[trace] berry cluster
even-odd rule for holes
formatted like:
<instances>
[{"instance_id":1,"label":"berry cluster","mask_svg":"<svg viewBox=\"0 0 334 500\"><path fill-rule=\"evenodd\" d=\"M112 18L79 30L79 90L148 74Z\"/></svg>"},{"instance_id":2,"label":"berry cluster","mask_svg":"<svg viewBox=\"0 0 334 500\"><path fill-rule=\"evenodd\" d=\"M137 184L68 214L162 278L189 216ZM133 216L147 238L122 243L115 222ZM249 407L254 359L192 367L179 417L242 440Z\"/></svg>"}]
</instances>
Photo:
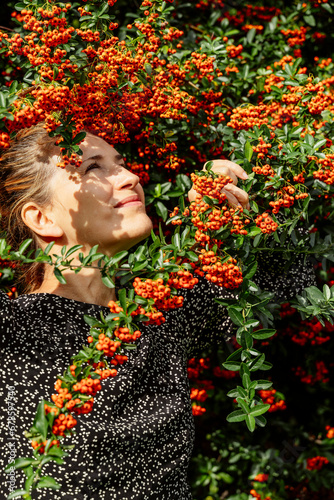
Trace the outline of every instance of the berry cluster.
<instances>
[{"instance_id":1,"label":"berry cluster","mask_svg":"<svg viewBox=\"0 0 334 500\"><path fill-rule=\"evenodd\" d=\"M188 271L180 269L180 270L175 273L170 273L168 281L168 285L174 288L179 289L183 288L186 289L191 289L198 283L198 279L193 276L193 274Z\"/></svg>"},{"instance_id":2,"label":"berry cluster","mask_svg":"<svg viewBox=\"0 0 334 500\"><path fill-rule=\"evenodd\" d=\"M256 224L261 230L262 233L264 233L268 234L273 233L277 230L278 226L278 224L266 213L257 216L255 220Z\"/></svg>"},{"instance_id":3,"label":"berry cluster","mask_svg":"<svg viewBox=\"0 0 334 500\"><path fill-rule=\"evenodd\" d=\"M62 412L55 420L52 429L53 434L57 436L65 436L66 431L71 429L76 426L77 422L77 420L71 415L66 415Z\"/></svg>"},{"instance_id":4,"label":"berry cluster","mask_svg":"<svg viewBox=\"0 0 334 500\"><path fill-rule=\"evenodd\" d=\"M237 261L230 256L225 262L222 262L221 258L215 254L211 249L209 251L202 249L198 257L200 262L200 269L196 268L195 264L193 264L196 273L219 286L231 289L239 288L243 280L240 268L236 265Z\"/></svg>"},{"instance_id":5,"label":"berry cluster","mask_svg":"<svg viewBox=\"0 0 334 500\"><path fill-rule=\"evenodd\" d=\"M210 174L210 176L201 175L203 176L196 175L195 173L191 173L191 179L193 183L193 188L199 195L204 196L206 195L217 199L220 203L226 200L226 195L220 191L228 184L232 182L232 179L227 176L220 176L213 178Z\"/></svg>"},{"instance_id":6,"label":"berry cluster","mask_svg":"<svg viewBox=\"0 0 334 500\"><path fill-rule=\"evenodd\" d=\"M315 364L315 368L316 374L308 374L302 367L298 366L292 369L296 376L300 378L301 382L309 385L313 385L319 382L324 383L322 384L328 383L330 379L328 375L329 375L329 371L327 367L323 361L317 360Z\"/></svg>"},{"instance_id":7,"label":"berry cluster","mask_svg":"<svg viewBox=\"0 0 334 500\"><path fill-rule=\"evenodd\" d=\"M320 180L325 183L329 185L334 185L334 154L327 154L325 158L321 159L323 158L318 159L318 164L321 165L321 168L313 173L314 178Z\"/></svg>"},{"instance_id":8,"label":"berry cluster","mask_svg":"<svg viewBox=\"0 0 334 500\"><path fill-rule=\"evenodd\" d=\"M315 456L317 457L308 458L307 461L307 467L306 465L307 470L318 470L322 469L323 466L329 463L329 460L325 457L319 456Z\"/></svg>"},{"instance_id":9,"label":"berry cluster","mask_svg":"<svg viewBox=\"0 0 334 500\"><path fill-rule=\"evenodd\" d=\"M44 454L45 450L45 448L47 445L47 440L39 442L40 441L33 440L32 442L31 440L31 445L35 451L37 449L40 454ZM56 439L55 439L51 441L50 448L53 446L55 446L59 447L60 442Z\"/></svg>"},{"instance_id":10,"label":"berry cluster","mask_svg":"<svg viewBox=\"0 0 334 500\"><path fill-rule=\"evenodd\" d=\"M205 202L200 197L196 197L196 200L191 203L189 207L189 211L191 214L191 222L197 229L195 236L196 241L204 245L210 241L217 243L214 237L214 232L219 230L221 227L229 225L231 234L242 234L246 236L247 232L243 227L250 222L249 218L242 221L238 214L243 212L243 208L235 209L225 207L212 209L211 205ZM184 215L189 214L186 211Z\"/></svg>"},{"instance_id":11,"label":"berry cluster","mask_svg":"<svg viewBox=\"0 0 334 500\"><path fill-rule=\"evenodd\" d=\"M271 168L269 164L266 164L262 166L263 167L257 166L253 167L252 170L254 173L263 175L271 177L274 177L275 173L273 169Z\"/></svg>"},{"instance_id":12,"label":"berry cluster","mask_svg":"<svg viewBox=\"0 0 334 500\"><path fill-rule=\"evenodd\" d=\"M280 399L275 396L277 391L274 389L270 390L261 390L259 391L259 395L261 398L264 404L270 404L269 412L275 412L279 410L284 410L286 409L286 405L284 399Z\"/></svg>"},{"instance_id":13,"label":"berry cluster","mask_svg":"<svg viewBox=\"0 0 334 500\"><path fill-rule=\"evenodd\" d=\"M136 293L142 297L147 299L152 298L155 302L159 301L163 301L165 299L169 298L171 290L169 286L165 286L162 279L154 280L149 279L142 281L140 277L136 277L133 282L133 286Z\"/></svg>"},{"instance_id":14,"label":"berry cluster","mask_svg":"<svg viewBox=\"0 0 334 500\"><path fill-rule=\"evenodd\" d=\"M332 427L328 425L327 424L326 428L325 428L327 432L326 437L329 439L333 439L334 437L334 427Z\"/></svg>"},{"instance_id":15,"label":"berry cluster","mask_svg":"<svg viewBox=\"0 0 334 500\"><path fill-rule=\"evenodd\" d=\"M121 343L116 341L114 341L103 333L102 333L98 336L99 341L96 345L96 349L100 351L103 351L106 356L113 357L121 345ZM88 337L88 343L92 343L94 340L92 336ZM116 337L116 331L115 333L114 331L115 335Z\"/></svg>"},{"instance_id":16,"label":"berry cluster","mask_svg":"<svg viewBox=\"0 0 334 500\"><path fill-rule=\"evenodd\" d=\"M205 402L208 397L207 391L214 389L213 385L212 380L202 379L202 373L210 368L210 362L209 358L203 358L197 359L192 357L188 362L188 377L192 386L191 391L190 397L193 402L192 407L192 412L194 416L199 416L203 415L207 409L194 402L197 401L201 403Z\"/></svg>"}]
</instances>

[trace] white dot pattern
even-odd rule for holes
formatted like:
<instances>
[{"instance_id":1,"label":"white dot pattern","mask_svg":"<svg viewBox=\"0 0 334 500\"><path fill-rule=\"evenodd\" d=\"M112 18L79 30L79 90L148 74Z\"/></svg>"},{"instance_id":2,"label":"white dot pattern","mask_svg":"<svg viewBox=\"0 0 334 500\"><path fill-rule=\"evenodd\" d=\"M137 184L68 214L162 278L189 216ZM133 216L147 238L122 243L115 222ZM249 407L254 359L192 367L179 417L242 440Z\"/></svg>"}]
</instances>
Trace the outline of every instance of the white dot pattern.
<instances>
[{"instance_id":1,"label":"white dot pattern","mask_svg":"<svg viewBox=\"0 0 334 500\"><path fill-rule=\"evenodd\" d=\"M201 277L194 289L179 291L185 298L183 308L165 312L166 321L163 325L141 327L142 335L137 342L137 350L127 352L129 359L119 370L117 377L102 381L102 389L96 396L92 413L78 416L75 436L66 439L66 443L76 445L61 465L50 462L44 466L43 474L53 476L62 486L61 490L40 489L33 492L33 500L51 500L55 499L74 500L192 500L187 478L187 470L193 447L194 428L187 371L187 360L205 347L229 338L233 328L225 308L213 301L214 297L232 297L231 291L214 286ZM82 318L84 314L99 317L100 311L106 314L110 311L105 307L76 301L51 294L22 295L13 301L1 292L0 330L1 336L1 372L0 397L5 403L1 408L1 483L0 488L1 498L6 498L9 492L2 469L9 463L9 435L7 417L8 386L15 386L15 445L16 457L32 456L32 447L22 433L32 425L37 405L42 399L50 400L56 379L70 363L70 358L86 344L89 328ZM292 295L313 276L311 267L305 272L297 268L285 288L286 275L277 280L270 279L263 270L264 283L280 295L284 287L287 295ZM15 488L24 487L24 474L17 472Z\"/></svg>"},{"instance_id":2,"label":"white dot pattern","mask_svg":"<svg viewBox=\"0 0 334 500\"><path fill-rule=\"evenodd\" d=\"M187 470L193 446L194 428L187 371L187 361L193 348L212 343L223 332L228 333L231 327L226 311L213 301L215 288L202 278L193 290L181 290L186 302L183 308L165 312L166 322L162 326L144 326L136 350L127 352L129 359L119 370L117 377L102 381L102 389L96 396L92 413L77 417L76 435L66 439L66 443L76 445L60 466L51 462L45 465L43 474L52 476L63 486L61 490L42 489L34 491L33 500L63 499L80 500L97 499L101 500L150 499L155 500L192 499L187 479ZM70 363L70 358L77 353L86 342L90 327L83 320L83 314L99 317L100 310L107 315L108 308L76 301L51 294L22 295L14 301L1 293L0 327L2 338L2 352L0 397L6 402L8 386L15 386L16 440L16 456L32 456L32 446L22 433L32 425L37 405L41 399L50 400L56 379ZM9 463L8 433L5 404L2 408L3 453L0 460L1 470ZM0 485L1 498L5 498L9 491L4 477ZM17 472L15 488L24 487L24 474ZM217 329L210 324L215 316ZM225 290L218 289L219 293L227 294Z\"/></svg>"}]
</instances>

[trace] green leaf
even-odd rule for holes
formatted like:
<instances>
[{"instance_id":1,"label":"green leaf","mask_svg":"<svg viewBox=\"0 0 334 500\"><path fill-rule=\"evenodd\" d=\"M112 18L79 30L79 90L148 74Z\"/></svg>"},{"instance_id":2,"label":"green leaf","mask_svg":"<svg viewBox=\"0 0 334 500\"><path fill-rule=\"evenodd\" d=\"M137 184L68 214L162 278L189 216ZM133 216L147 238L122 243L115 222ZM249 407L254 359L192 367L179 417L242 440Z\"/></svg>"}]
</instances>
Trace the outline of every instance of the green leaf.
<instances>
[{"instance_id":1,"label":"green leaf","mask_svg":"<svg viewBox=\"0 0 334 500\"><path fill-rule=\"evenodd\" d=\"M272 364L268 362L264 362L261 366L261 370L262 370L266 371L271 369L273 365Z\"/></svg>"},{"instance_id":2,"label":"green leaf","mask_svg":"<svg viewBox=\"0 0 334 500\"><path fill-rule=\"evenodd\" d=\"M244 399L248 398L247 397L247 391L242 387L241 386L237 386L237 391L238 397L240 397Z\"/></svg>"},{"instance_id":3,"label":"green leaf","mask_svg":"<svg viewBox=\"0 0 334 500\"><path fill-rule=\"evenodd\" d=\"M253 345L253 341L251 333L247 330L244 330L241 332L240 343L245 350L250 349Z\"/></svg>"},{"instance_id":4,"label":"green leaf","mask_svg":"<svg viewBox=\"0 0 334 500\"><path fill-rule=\"evenodd\" d=\"M323 287L323 295L324 297L327 301L330 300L331 296L331 292L329 287L326 283Z\"/></svg>"},{"instance_id":5,"label":"green leaf","mask_svg":"<svg viewBox=\"0 0 334 500\"><path fill-rule=\"evenodd\" d=\"M44 251L44 254L48 255L55 243L53 240L52 242L50 242L47 246Z\"/></svg>"},{"instance_id":6,"label":"green leaf","mask_svg":"<svg viewBox=\"0 0 334 500\"><path fill-rule=\"evenodd\" d=\"M62 284L66 284L66 281L64 277L58 267L55 267L54 270L54 274L58 281Z\"/></svg>"},{"instance_id":7,"label":"green leaf","mask_svg":"<svg viewBox=\"0 0 334 500\"><path fill-rule=\"evenodd\" d=\"M84 246L82 245L78 245L80 244L76 245L72 247L66 252L65 257L66 259L71 255Z\"/></svg>"},{"instance_id":8,"label":"green leaf","mask_svg":"<svg viewBox=\"0 0 334 500\"><path fill-rule=\"evenodd\" d=\"M84 140L86 136L86 132L82 131L77 134L76 135L73 139L73 143L75 144L79 144L82 140Z\"/></svg>"},{"instance_id":9,"label":"green leaf","mask_svg":"<svg viewBox=\"0 0 334 500\"><path fill-rule=\"evenodd\" d=\"M238 359L240 359L240 354L242 353L243 349L241 348L239 348L230 355L228 357L226 361L230 361Z\"/></svg>"},{"instance_id":10,"label":"green leaf","mask_svg":"<svg viewBox=\"0 0 334 500\"><path fill-rule=\"evenodd\" d=\"M123 288L119 290L118 294L118 298L120 302L120 304L124 311L125 312L127 308L126 299L126 290L127 289Z\"/></svg>"},{"instance_id":11,"label":"green leaf","mask_svg":"<svg viewBox=\"0 0 334 500\"><path fill-rule=\"evenodd\" d=\"M257 204L254 200L251 200L250 202L251 210L252 210L256 213L260 212L259 211L259 208ZM260 229L261 234L262 233L260 228L257 229Z\"/></svg>"},{"instance_id":12,"label":"green leaf","mask_svg":"<svg viewBox=\"0 0 334 500\"><path fill-rule=\"evenodd\" d=\"M247 41L249 44L252 43L256 34L256 30L257 29L253 28L249 30L246 36L247 40Z\"/></svg>"},{"instance_id":13,"label":"green leaf","mask_svg":"<svg viewBox=\"0 0 334 500\"><path fill-rule=\"evenodd\" d=\"M316 21L313 15L311 14L309 15L305 15L304 17L304 21L310 26L315 27L316 25Z\"/></svg>"},{"instance_id":14,"label":"green leaf","mask_svg":"<svg viewBox=\"0 0 334 500\"><path fill-rule=\"evenodd\" d=\"M253 277L256 272L258 264L257 261L255 261L249 265L246 270L245 274L243 274L243 278L245 279L249 279ZM259 227L258 229L260 229Z\"/></svg>"},{"instance_id":15,"label":"green leaf","mask_svg":"<svg viewBox=\"0 0 334 500\"><path fill-rule=\"evenodd\" d=\"M224 368L225 368L231 371L236 371L240 370L240 361L239 363L234 361L227 361L222 364Z\"/></svg>"},{"instance_id":16,"label":"green leaf","mask_svg":"<svg viewBox=\"0 0 334 500\"><path fill-rule=\"evenodd\" d=\"M47 438L48 422L46 418L44 406L45 402L43 399L38 405L36 415L34 420L33 425L41 435L44 441Z\"/></svg>"},{"instance_id":17,"label":"green leaf","mask_svg":"<svg viewBox=\"0 0 334 500\"><path fill-rule=\"evenodd\" d=\"M228 484L232 484L234 482L234 478L229 474L224 472L220 472L219 474L219 478L224 482Z\"/></svg>"},{"instance_id":18,"label":"green leaf","mask_svg":"<svg viewBox=\"0 0 334 500\"><path fill-rule=\"evenodd\" d=\"M181 234L177 233L172 237L172 244L175 245L178 250L182 249L181 248L181 242L180 235Z\"/></svg>"},{"instance_id":19,"label":"green leaf","mask_svg":"<svg viewBox=\"0 0 334 500\"><path fill-rule=\"evenodd\" d=\"M245 419L246 421L247 426L250 431L253 432L255 428L255 418L251 415L246 415Z\"/></svg>"},{"instance_id":20,"label":"green leaf","mask_svg":"<svg viewBox=\"0 0 334 500\"><path fill-rule=\"evenodd\" d=\"M255 371L261 369L265 360L265 354L263 353L259 355L250 363L249 368L251 371Z\"/></svg>"},{"instance_id":21,"label":"green leaf","mask_svg":"<svg viewBox=\"0 0 334 500\"><path fill-rule=\"evenodd\" d=\"M50 447L48 451L48 454L54 457L63 457L68 455L59 447L55 445L54 445Z\"/></svg>"},{"instance_id":22,"label":"green leaf","mask_svg":"<svg viewBox=\"0 0 334 500\"><path fill-rule=\"evenodd\" d=\"M3 108L7 108L7 106L6 95L2 92L0 90L0 106Z\"/></svg>"},{"instance_id":23,"label":"green leaf","mask_svg":"<svg viewBox=\"0 0 334 500\"><path fill-rule=\"evenodd\" d=\"M261 427L265 427L265 426L267 422L266 418L262 415L255 417L255 421L257 425Z\"/></svg>"},{"instance_id":24,"label":"green leaf","mask_svg":"<svg viewBox=\"0 0 334 500\"><path fill-rule=\"evenodd\" d=\"M103 276L101 279L104 285L108 287L109 288L115 288L115 284L113 280L108 276L106 275L107 276Z\"/></svg>"},{"instance_id":25,"label":"green leaf","mask_svg":"<svg viewBox=\"0 0 334 500\"><path fill-rule=\"evenodd\" d=\"M229 422L240 422L246 419L246 414L242 411L244 410L238 410L231 412L226 418L226 420Z\"/></svg>"},{"instance_id":26,"label":"green leaf","mask_svg":"<svg viewBox=\"0 0 334 500\"><path fill-rule=\"evenodd\" d=\"M24 468L29 466L33 463L37 461L36 460L31 458L17 458L11 463L6 466L4 470L6 471L4 472L9 472L13 466L15 469Z\"/></svg>"},{"instance_id":27,"label":"green leaf","mask_svg":"<svg viewBox=\"0 0 334 500\"><path fill-rule=\"evenodd\" d=\"M197 262L198 260L198 256L195 252L191 251L187 251L186 255L188 259L192 262Z\"/></svg>"},{"instance_id":28,"label":"green leaf","mask_svg":"<svg viewBox=\"0 0 334 500\"><path fill-rule=\"evenodd\" d=\"M235 307L231 306L226 309L228 309L228 313L230 317L234 324L235 324L238 326L242 326L244 321L244 319L240 311L238 311Z\"/></svg>"},{"instance_id":29,"label":"green leaf","mask_svg":"<svg viewBox=\"0 0 334 500\"><path fill-rule=\"evenodd\" d=\"M84 315L84 321L90 326L96 326L100 324L100 323L97 319L93 317L88 315Z\"/></svg>"},{"instance_id":30,"label":"green leaf","mask_svg":"<svg viewBox=\"0 0 334 500\"><path fill-rule=\"evenodd\" d=\"M147 63L145 63L144 67L147 74L150 75L152 74L152 68L151 64Z\"/></svg>"},{"instance_id":31,"label":"green leaf","mask_svg":"<svg viewBox=\"0 0 334 500\"><path fill-rule=\"evenodd\" d=\"M239 396L239 393L237 389L233 389L227 393L228 398L229 397L231 397L235 398Z\"/></svg>"},{"instance_id":32,"label":"green leaf","mask_svg":"<svg viewBox=\"0 0 334 500\"><path fill-rule=\"evenodd\" d=\"M191 179L186 175L184 174L178 174L176 177L176 185L182 189L185 193L191 189L192 185Z\"/></svg>"},{"instance_id":33,"label":"green leaf","mask_svg":"<svg viewBox=\"0 0 334 500\"><path fill-rule=\"evenodd\" d=\"M330 5L327 3L323 3L319 6L322 6L320 7L326 10L331 14L333 14L333 10L331 6L332 5Z\"/></svg>"},{"instance_id":34,"label":"green leaf","mask_svg":"<svg viewBox=\"0 0 334 500\"><path fill-rule=\"evenodd\" d=\"M129 252L125 250L120 252L119 252L113 256L112 260L112 264L118 263L121 260L127 256Z\"/></svg>"},{"instance_id":35,"label":"green leaf","mask_svg":"<svg viewBox=\"0 0 334 500\"><path fill-rule=\"evenodd\" d=\"M248 236L253 237L254 237L258 235L262 232L260 228L256 226L257 227L253 227L249 232L248 230Z\"/></svg>"},{"instance_id":36,"label":"green leaf","mask_svg":"<svg viewBox=\"0 0 334 500\"><path fill-rule=\"evenodd\" d=\"M29 491L30 490L33 483L35 479L35 475L32 467L28 468L31 469L29 474L24 484L25 489Z\"/></svg>"},{"instance_id":37,"label":"green leaf","mask_svg":"<svg viewBox=\"0 0 334 500\"><path fill-rule=\"evenodd\" d=\"M305 291L311 303L314 304L319 305L325 301L324 297L322 293L318 288L314 286L311 286L307 288L306 287Z\"/></svg>"},{"instance_id":38,"label":"green leaf","mask_svg":"<svg viewBox=\"0 0 334 500\"><path fill-rule=\"evenodd\" d=\"M23 495L29 495L29 492L25 490L21 489L19 489L10 493L6 498L6 500L10 500L14 498L21 497L23 497Z\"/></svg>"},{"instance_id":39,"label":"green leaf","mask_svg":"<svg viewBox=\"0 0 334 500\"><path fill-rule=\"evenodd\" d=\"M157 200L155 207L156 205L156 211L158 215L162 218L164 222L166 221L168 216L168 212L167 208L162 202L158 201Z\"/></svg>"},{"instance_id":40,"label":"green leaf","mask_svg":"<svg viewBox=\"0 0 334 500\"><path fill-rule=\"evenodd\" d=\"M250 409L250 415L254 416L253 417L261 415L266 412L270 408L270 404L259 404L254 407Z\"/></svg>"},{"instance_id":41,"label":"green leaf","mask_svg":"<svg viewBox=\"0 0 334 500\"><path fill-rule=\"evenodd\" d=\"M26 240L21 244L19 248L18 253L22 255L28 247L29 247L33 240L32 239L28 239Z\"/></svg>"},{"instance_id":42,"label":"green leaf","mask_svg":"<svg viewBox=\"0 0 334 500\"><path fill-rule=\"evenodd\" d=\"M274 32L277 26L278 19L276 15L275 17L273 17L268 25L270 31L273 32Z\"/></svg>"},{"instance_id":43,"label":"green leaf","mask_svg":"<svg viewBox=\"0 0 334 500\"><path fill-rule=\"evenodd\" d=\"M254 387L258 390L266 390L272 387L273 383L269 381L265 380L260 380L256 381L256 387Z\"/></svg>"},{"instance_id":44,"label":"green leaf","mask_svg":"<svg viewBox=\"0 0 334 500\"><path fill-rule=\"evenodd\" d=\"M242 382L245 389L249 389L251 382L250 376L246 373L245 372L242 376Z\"/></svg>"},{"instance_id":45,"label":"green leaf","mask_svg":"<svg viewBox=\"0 0 334 500\"><path fill-rule=\"evenodd\" d=\"M242 412L249 413L250 411L250 409L246 402L242 399L241 398L237 398L236 400L238 404L241 408L244 411Z\"/></svg>"},{"instance_id":46,"label":"green leaf","mask_svg":"<svg viewBox=\"0 0 334 500\"><path fill-rule=\"evenodd\" d=\"M55 481L56 480L49 476L43 476L37 484L36 488L50 488L56 490L57 490L61 488L61 485Z\"/></svg>"},{"instance_id":47,"label":"green leaf","mask_svg":"<svg viewBox=\"0 0 334 500\"><path fill-rule=\"evenodd\" d=\"M276 332L276 330L272 329L262 329L255 332L252 332L252 337L256 339L266 339L272 337Z\"/></svg>"},{"instance_id":48,"label":"green leaf","mask_svg":"<svg viewBox=\"0 0 334 500\"><path fill-rule=\"evenodd\" d=\"M244 152L246 159L250 162L251 159L253 154L253 149L249 141L248 140L245 144L244 148Z\"/></svg>"},{"instance_id":49,"label":"green leaf","mask_svg":"<svg viewBox=\"0 0 334 500\"><path fill-rule=\"evenodd\" d=\"M244 374L248 374L246 375L250 376L250 371L246 363L243 362L241 365L240 371L240 375L243 376Z\"/></svg>"}]
</instances>

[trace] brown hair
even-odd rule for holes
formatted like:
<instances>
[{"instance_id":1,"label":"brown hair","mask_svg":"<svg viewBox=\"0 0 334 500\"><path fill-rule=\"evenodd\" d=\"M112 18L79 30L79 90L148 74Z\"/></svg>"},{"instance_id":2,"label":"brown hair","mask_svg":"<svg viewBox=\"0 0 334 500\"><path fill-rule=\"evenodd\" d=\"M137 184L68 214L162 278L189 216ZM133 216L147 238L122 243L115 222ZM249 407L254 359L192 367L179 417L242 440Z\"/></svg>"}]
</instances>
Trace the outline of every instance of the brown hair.
<instances>
[{"instance_id":1,"label":"brown hair","mask_svg":"<svg viewBox=\"0 0 334 500\"><path fill-rule=\"evenodd\" d=\"M22 221L21 211L24 204L31 200L43 207L48 206L51 202L50 180L57 167L50 165L51 155L57 153L58 149L55 145L56 137L51 138L48 134L42 123L36 125L18 132L9 149L5 150L0 159L0 203L1 225L6 234L7 243L16 251L24 239L32 238L34 246L38 248L38 241L35 233ZM20 280L25 286L25 291L33 291L41 286L44 276L44 263L33 263L22 267L22 272Z\"/></svg>"}]
</instances>

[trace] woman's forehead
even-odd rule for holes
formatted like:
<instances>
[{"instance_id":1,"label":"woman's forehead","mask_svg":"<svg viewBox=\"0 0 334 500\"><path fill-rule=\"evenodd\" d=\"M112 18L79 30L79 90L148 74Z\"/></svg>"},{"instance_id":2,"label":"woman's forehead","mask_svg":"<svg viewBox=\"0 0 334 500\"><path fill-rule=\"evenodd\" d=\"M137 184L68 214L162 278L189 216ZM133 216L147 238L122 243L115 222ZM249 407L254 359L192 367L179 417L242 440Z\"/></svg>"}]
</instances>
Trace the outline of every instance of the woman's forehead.
<instances>
[{"instance_id":1,"label":"woman's forehead","mask_svg":"<svg viewBox=\"0 0 334 500\"><path fill-rule=\"evenodd\" d=\"M103 139L99 137L89 133L88 132L84 140L80 145L80 147L83 153L82 158L83 162L90 158L98 155L101 157L107 156L113 160L118 160L122 158L119 154L114 147L109 144Z\"/></svg>"}]
</instances>

